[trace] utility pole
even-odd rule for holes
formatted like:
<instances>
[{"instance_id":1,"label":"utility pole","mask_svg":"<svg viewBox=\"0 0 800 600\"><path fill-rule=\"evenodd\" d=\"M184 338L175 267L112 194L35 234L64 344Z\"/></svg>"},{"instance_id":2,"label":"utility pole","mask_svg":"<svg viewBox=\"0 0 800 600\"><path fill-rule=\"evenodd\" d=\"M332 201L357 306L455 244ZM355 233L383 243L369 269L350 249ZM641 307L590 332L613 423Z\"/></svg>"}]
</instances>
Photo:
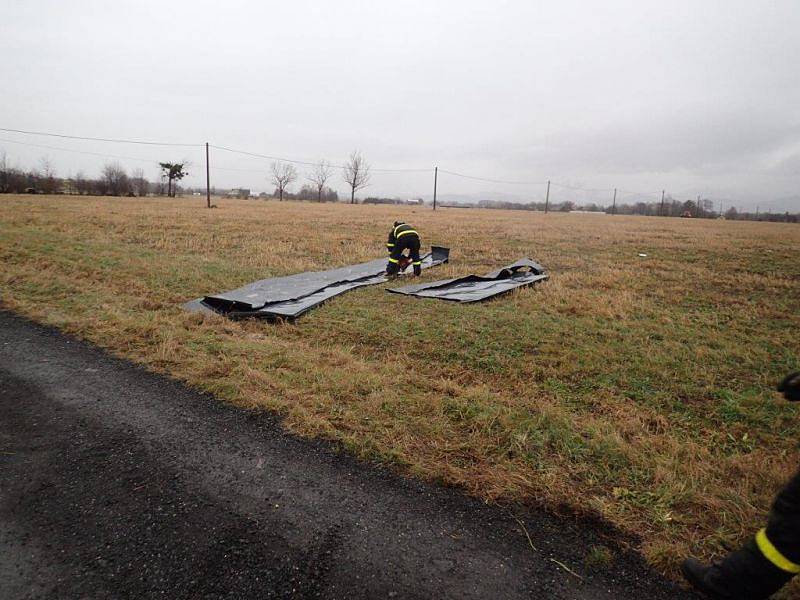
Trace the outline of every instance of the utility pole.
<instances>
[{"instance_id":1,"label":"utility pole","mask_svg":"<svg viewBox=\"0 0 800 600\"><path fill-rule=\"evenodd\" d=\"M700 201L700 195L698 194L697 196L696 203L698 211L698 216L702 216L703 212L701 208Z\"/></svg>"},{"instance_id":2,"label":"utility pole","mask_svg":"<svg viewBox=\"0 0 800 600\"><path fill-rule=\"evenodd\" d=\"M758 220L759 214L759 210L760 206L757 205L756 215L756 219Z\"/></svg>"},{"instance_id":3,"label":"utility pole","mask_svg":"<svg viewBox=\"0 0 800 600\"><path fill-rule=\"evenodd\" d=\"M661 200L661 204L660 211L661 216L664 216L664 204L665 194L665 190L662 190Z\"/></svg>"},{"instance_id":4,"label":"utility pole","mask_svg":"<svg viewBox=\"0 0 800 600\"><path fill-rule=\"evenodd\" d=\"M435 169L434 185L433 202L433 208L434 212L436 209L437 199L437 195L438 173L438 166L436 166Z\"/></svg>"},{"instance_id":5,"label":"utility pole","mask_svg":"<svg viewBox=\"0 0 800 600\"><path fill-rule=\"evenodd\" d=\"M210 177L209 154L209 145L207 141L205 145L206 155L206 172L207 204L207 208L211 208L210 193Z\"/></svg>"},{"instance_id":6,"label":"utility pole","mask_svg":"<svg viewBox=\"0 0 800 600\"><path fill-rule=\"evenodd\" d=\"M549 200L550 184L550 180L548 180L547 183L546 199L545 210L545 214L548 213L549 205Z\"/></svg>"},{"instance_id":7,"label":"utility pole","mask_svg":"<svg viewBox=\"0 0 800 600\"><path fill-rule=\"evenodd\" d=\"M612 215L616 214L615 213L616 202L617 192L617 188L614 188L613 202L612 207Z\"/></svg>"}]
</instances>

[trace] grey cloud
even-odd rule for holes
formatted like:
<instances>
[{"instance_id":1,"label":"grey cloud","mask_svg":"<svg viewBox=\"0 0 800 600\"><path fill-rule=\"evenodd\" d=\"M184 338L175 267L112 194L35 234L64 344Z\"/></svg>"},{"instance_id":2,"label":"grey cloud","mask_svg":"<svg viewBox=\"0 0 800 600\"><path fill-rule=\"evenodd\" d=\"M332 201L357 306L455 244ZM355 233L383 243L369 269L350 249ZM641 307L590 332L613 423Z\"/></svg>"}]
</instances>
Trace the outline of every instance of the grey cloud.
<instances>
[{"instance_id":1,"label":"grey cloud","mask_svg":"<svg viewBox=\"0 0 800 600\"><path fill-rule=\"evenodd\" d=\"M619 123L595 132L566 131L541 141L528 148L519 148L510 155L519 163L537 162L555 170L577 171L628 175L642 172L667 173L677 170L685 170L694 173L718 173L747 171L758 165L765 156L783 148L800 143L800 125L782 122L771 115L760 115L751 113L725 114L713 114L697 111L649 121Z\"/></svg>"},{"instance_id":2,"label":"grey cloud","mask_svg":"<svg viewBox=\"0 0 800 600\"><path fill-rule=\"evenodd\" d=\"M440 3L416 0L401 3L349 0L333 3L298 0L294 2L121 2L34 0L0 5L0 122L0 126L101 136L205 142L307 160L342 160L356 147L377 167L441 167L497 179L530 180L552 179L595 187L661 188L749 198L757 194L792 195L800 180L796 167L800 117L800 83L795 60L800 54L800 5L794 0L772 2L615 0L601 4L571 0L548 4L519 1ZM99 171L103 159L0 143L13 160L32 165L47 152L60 171ZM429 175L376 176L370 193L430 195ZM56 142L55 146L155 160L184 157L136 148ZM267 189L266 175L222 170L212 173L216 185ZM442 181L455 194L508 189L450 177ZM215 153L216 165L267 171L265 162ZM42 143L46 140L14 136L13 140ZM201 151L187 157L202 162Z\"/></svg>"}]
</instances>

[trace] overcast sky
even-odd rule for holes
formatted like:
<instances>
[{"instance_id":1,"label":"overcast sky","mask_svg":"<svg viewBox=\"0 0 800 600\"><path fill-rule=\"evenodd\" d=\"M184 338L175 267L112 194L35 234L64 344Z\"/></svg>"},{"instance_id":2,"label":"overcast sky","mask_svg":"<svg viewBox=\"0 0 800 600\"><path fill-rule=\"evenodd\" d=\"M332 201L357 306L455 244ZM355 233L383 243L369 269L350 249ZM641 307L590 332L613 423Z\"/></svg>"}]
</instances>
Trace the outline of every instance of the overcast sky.
<instances>
[{"instance_id":1,"label":"overcast sky","mask_svg":"<svg viewBox=\"0 0 800 600\"><path fill-rule=\"evenodd\" d=\"M2 0L0 10L0 127L88 136L211 144L308 161L324 158L341 164L352 149L360 149L374 168L439 168L480 177L639 191L666 190L679 198L701 195L745 205L781 197L800 197L800 6L798 0L753 1L647 0L531 2L419 1L163 2ZM97 175L105 158L15 144L9 140L131 158L119 161L128 169L142 167L155 180L155 161L188 158L193 164L189 185L204 182L200 148L165 148L63 140L0 132L0 146L13 164L29 167L47 154L62 176L78 170ZM267 189L268 161L212 150L212 184ZM433 173L375 173L368 194L431 196ZM507 193L538 199L544 195L544 185L488 184L441 174L439 193ZM608 199L609 193L574 192L553 186L554 199ZM345 186L338 176L334 186L343 192Z\"/></svg>"}]
</instances>

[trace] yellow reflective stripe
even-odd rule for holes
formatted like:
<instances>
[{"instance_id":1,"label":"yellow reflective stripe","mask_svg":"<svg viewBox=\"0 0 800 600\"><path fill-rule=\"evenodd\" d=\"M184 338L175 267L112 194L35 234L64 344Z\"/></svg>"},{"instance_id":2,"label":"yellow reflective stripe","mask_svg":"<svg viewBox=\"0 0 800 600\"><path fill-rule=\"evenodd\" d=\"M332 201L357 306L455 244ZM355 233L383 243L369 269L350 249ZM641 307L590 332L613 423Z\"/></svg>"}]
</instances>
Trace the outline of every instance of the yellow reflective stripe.
<instances>
[{"instance_id":1,"label":"yellow reflective stripe","mask_svg":"<svg viewBox=\"0 0 800 600\"><path fill-rule=\"evenodd\" d=\"M404 235L408 234L412 234L418 235L416 231L414 230L407 230L402 232L401 232L395 236L397 238L402 237Z\"/></svg>"},{"instance_id":2,"label":"yellow reflective stripe","mask_svg":"<svg viewBox=\"0 0 800 600\"><path fill-rule=\"evenodd\" d=\"M389 247L393 247L396 245L393 243L387 243L386 246Z\"/></svg>"},{"instance_id":3,"label":"yellow reflective stripe","mask_svg":"<svg viewBox=\"0 0 800 600\"><path fill-rule=\"evenodd\" d=\"M395 264L399 263L399 260L397 259L390 258L387 260L391 263L395 263Z\"/></svg>"},{"instance_id":4,"label":"yellow reflective stripe","mask_svg":"<svg viewBox=\"0 0 800 600\"><path fill-rule=\"evenodd\" d=\"M794 563L787 559L770 541L767 537L765 529L761 529L756 535L756 542L758 547L764 556L772 563L781 570L794 574L800 573L800 565Z\"/></svg>"},{"instance_id":5,"label":"yellow reflective stripe","mask_svg":"<svg viewBox=\"0 0 800 600\"><path fill-rule=\"evenodd\" d=\"M393 229L393 234L396 238L397 236L397 230L402 227L407 226L408 225L404 223L402 223L398 225Z\"/></svg>"},{"instance_id":6,"label":"yellow reflective stripe","mask_svg":"<svg viewBox=\"0 0 800 600\"><path fill-rule=\"evenodd\" d=\"M415 265L421 265L422 263L422 261L416 261L411 264Z\"/></svg>"}]
</instances>

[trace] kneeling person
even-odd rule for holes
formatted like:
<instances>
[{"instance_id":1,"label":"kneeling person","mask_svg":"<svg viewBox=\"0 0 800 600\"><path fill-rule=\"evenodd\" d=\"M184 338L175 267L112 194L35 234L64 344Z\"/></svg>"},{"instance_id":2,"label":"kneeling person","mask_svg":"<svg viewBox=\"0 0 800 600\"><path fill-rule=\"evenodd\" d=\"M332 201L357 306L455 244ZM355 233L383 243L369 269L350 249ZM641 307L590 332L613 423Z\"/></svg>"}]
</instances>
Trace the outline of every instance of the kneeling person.
<instances>
[{"instance_id":1,"label":"kneeling person","mask_svg":"<svg viewBox=\"0 0 800 600\"><path fill-rule=\"evenodd\" d=\"M400 270L401 262L404 258L403 251L409 249L409 257L413 266L414 275L417 276L421 274L421 261L419 253L420 245L420 241L419 234L408 224L397 220L389 234L387 244L387 248L389 252L389 257L386 271L389 276L397 275Z\"/></svg>"}]
</instances>

